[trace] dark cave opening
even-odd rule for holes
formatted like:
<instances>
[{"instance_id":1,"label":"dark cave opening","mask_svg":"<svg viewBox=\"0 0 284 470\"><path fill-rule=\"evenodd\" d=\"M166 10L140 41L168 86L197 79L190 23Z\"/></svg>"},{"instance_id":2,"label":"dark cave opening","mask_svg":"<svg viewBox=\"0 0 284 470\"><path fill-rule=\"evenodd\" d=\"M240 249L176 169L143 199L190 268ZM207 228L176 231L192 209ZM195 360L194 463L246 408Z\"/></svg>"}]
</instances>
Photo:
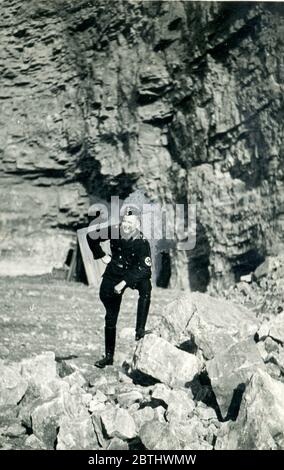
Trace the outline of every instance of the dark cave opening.
<instances>
[{"instance_id":1,"label":"dark cave opening","mask_svg":"<svg viewBox=\"0 0 284 470\"><path fill-rule=\"evenodd\" d=\"M158 275L157 274L156 285L158 287L167 288L169 285L171 274L171 261L170 254L167 252L163 251L160 255L161 255L160 262L160 267Z\"/></svg>"},{"instance_id":2,"label":"dark cave opening","mask_svg":"<svg viewBox=\"0 0 284 470\"><path fill-rule=\"evenodd\" d=\"M255 270L260 264L264 262L265 258L264 254L262 254L259 250L255 249L251 249L245 253L241 254L232 261L233 268L232 268L235 278L235 282L239 282L241 277L255 271Z\"/></svg>"},{"instance_id":3,"label":"dark cave opening","mask_svg":"<svg viewBox=\"0 0 284 470\"><path fill-rule=\"evenodd\" d=\"M203 225L198 222L196 232L196 244L193 250L189 253L188 270L190 286L191 291L207 292L206 291L210 281L209 265L210 263L210 247L208 237L205 229Z\"/></svg>"}]
</instances>

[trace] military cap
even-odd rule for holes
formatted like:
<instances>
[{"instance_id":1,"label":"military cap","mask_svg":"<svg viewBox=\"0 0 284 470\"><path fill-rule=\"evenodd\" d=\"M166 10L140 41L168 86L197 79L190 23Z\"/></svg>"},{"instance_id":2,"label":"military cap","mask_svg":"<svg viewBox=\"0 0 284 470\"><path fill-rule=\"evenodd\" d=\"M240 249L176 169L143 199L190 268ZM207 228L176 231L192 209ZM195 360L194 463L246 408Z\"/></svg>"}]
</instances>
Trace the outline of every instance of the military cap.
<instances>
[{"instance_id":1,"label":"military cap","mask_svg":"<svg viewBox=\"0 0 284 470\"><path fill-rule=\"evenodd\" d=\"M134 216L140 217L141 215L141 211L136 205L132 204L129 204L122 207L120 212L122 217L126 215L128 216L131 215L136 215Z\"/></svg>"}]
</instances>

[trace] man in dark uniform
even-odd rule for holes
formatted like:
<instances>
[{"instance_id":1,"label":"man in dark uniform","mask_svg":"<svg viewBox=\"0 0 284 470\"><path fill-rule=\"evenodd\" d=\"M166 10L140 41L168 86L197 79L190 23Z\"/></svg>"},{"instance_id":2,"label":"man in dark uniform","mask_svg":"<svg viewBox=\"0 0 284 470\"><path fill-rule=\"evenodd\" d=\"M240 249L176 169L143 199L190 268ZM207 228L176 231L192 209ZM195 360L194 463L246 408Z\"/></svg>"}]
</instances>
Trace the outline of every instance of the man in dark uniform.
<instances>
[{"instance_id":1,"label":"man in dark uniform","mask_svg":"<svg viewBox=\"0 0 284 470\"><path fill-rule=\"evenodd\" d=\"M101 259L107 265L105 270L100 288L100 298L104 305L106 311L105 322L105 356L94 364L98 367L103 368L107 365L112 365L115 347L116 331L116 326L123 293L127 287L138 290L139 296L137 308L136 329L136 342L145 335L145 327L150 306L151 292L152 287L151 282L151 254L149 242L144 237L140 230L140 222L139 213L135 207L127 207L124 212L121 224L116 227L118 230L118 237L111 239L111 226L107 228L106 238L110 239L111 256L105 254L101 246L102 237L92 238L91 234L87 234L87 241L95 259Z\"/></svg>"}]
</instances>

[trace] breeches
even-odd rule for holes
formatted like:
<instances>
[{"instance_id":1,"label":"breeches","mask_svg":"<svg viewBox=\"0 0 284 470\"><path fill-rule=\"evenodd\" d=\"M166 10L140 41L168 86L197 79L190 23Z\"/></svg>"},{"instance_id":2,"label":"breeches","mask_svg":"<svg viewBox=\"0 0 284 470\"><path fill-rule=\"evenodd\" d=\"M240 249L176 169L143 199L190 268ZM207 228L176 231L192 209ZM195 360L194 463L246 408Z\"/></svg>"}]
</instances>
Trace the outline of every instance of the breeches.
<instances>
[{"instance_id":1,"label":"breeches","mask_svg":"<svg viewBox=\"0 0 284 470\"><path fill-rule=\"evenodd\" d=\"M124 288L121 294L115 294L114 288L120 281L114 278L104 277L103 278L100 288L100 298L106 310L105 323L105 327L112 328L116 327L119 312L122 298L122 296L126 288ZM150 304L152 286L150 279L143 279L136 285L139 295L137 310L137 316L136 329L145 327L145 326Z\"/></svg>"}]
</instances>

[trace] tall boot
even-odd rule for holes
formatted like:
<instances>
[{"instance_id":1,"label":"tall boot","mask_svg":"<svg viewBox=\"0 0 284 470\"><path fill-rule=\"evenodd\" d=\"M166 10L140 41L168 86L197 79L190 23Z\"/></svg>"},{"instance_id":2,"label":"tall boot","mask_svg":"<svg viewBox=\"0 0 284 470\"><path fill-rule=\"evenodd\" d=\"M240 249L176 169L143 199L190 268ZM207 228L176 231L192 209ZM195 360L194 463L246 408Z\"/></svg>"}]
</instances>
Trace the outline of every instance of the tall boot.
<instances>
[{"instance_id":1,"label":"tall boot","mask_svg":"<svg viewBox=\"0 0 284 470\"><path fill-rule=\"evenodd\" d=\"M105 327L105 355L102 359L98 360L95 364L96 367L103 368L108 365L112 365L113 363L113 359L115 347L116 333L116 327Z\"/></svg>"},{"instance_id":2,"label":"tall boot","mask_svg":"<svg viewBox=\"0 0 284 470\"><path fill-rule=\"evenodd\" d=\"M146 295L148 296L139 297L138 301L137 312L136 329L136 333L135 340L137 341L144 337L145 333L145 327L148 315L150 304L150 295Z\"/></svg>"}]
</instances>

